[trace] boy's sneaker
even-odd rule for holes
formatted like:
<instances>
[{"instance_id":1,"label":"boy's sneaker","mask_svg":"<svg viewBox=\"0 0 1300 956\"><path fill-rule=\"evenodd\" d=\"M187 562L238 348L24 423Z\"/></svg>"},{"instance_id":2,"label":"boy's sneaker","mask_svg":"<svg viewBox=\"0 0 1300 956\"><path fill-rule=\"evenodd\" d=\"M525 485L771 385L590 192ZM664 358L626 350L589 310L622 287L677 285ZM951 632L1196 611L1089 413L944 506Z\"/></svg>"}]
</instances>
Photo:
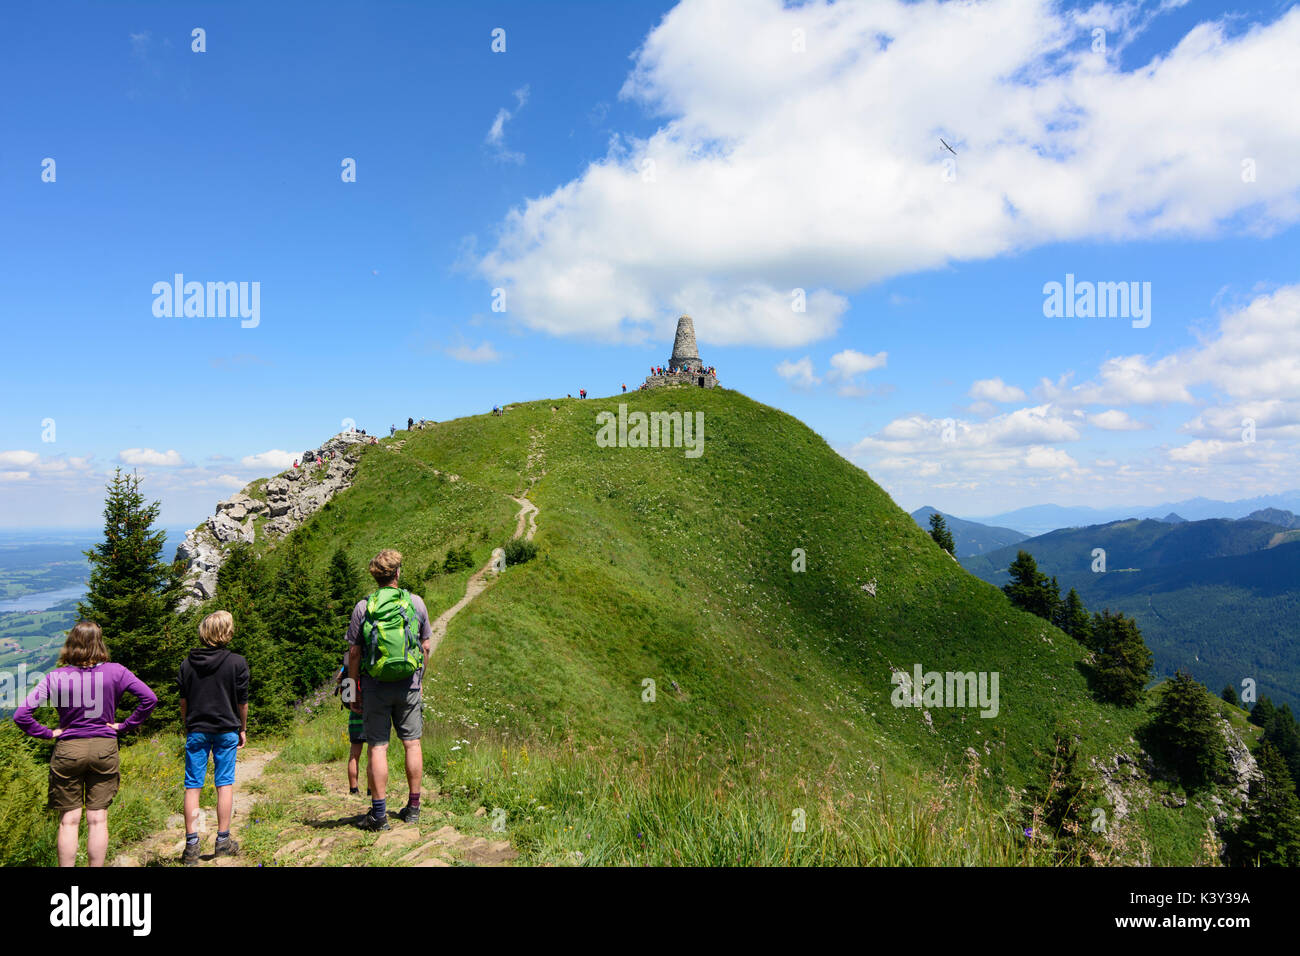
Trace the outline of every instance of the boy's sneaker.
<instances>
[{"instance_id":1,"label":"boy's sneaker","mask_svg":"<svg viewBox=\"0 0 1300 956\"><path fill-rule=\"evenodd\" d=\"M407 805L396 814L399 819L408 824L414 824L418 823L420 815L420 809Z\"/></svg>"},{"instance_id":2,"label":"boy's sneaker","mask_svg":"<svg viewBox=\"0 0 1300 956\"><path fill-rule=\"evenodd\" d=\"M201 850L201 844L197 842L193 844L186 843L182 854L181 861L185 866L193 866L198 864L200 860Z\"/></svg>"},{"instance_id":3,"label":"boy's sneaker","mask_svg":"<svg viewBox=\"0 0 1300 956\"><path fill-rule=\"evenodd\" d=\"M219 838L216 842L214 855L217 857L226 856L233 856L238 855L239 843L228 837L224 840Z\"/></svg>"},{"instance_id":4,"label":"boy's sneaker","mask_svg":"<svg viewBox=\"0 0 1300 956\"><path fill-rule=\"evenodd\" d=\"M382 819L377 818L372 811L368 811L364 817L357 824L358 828L364 831L370 831L374 832L391 830L391 827L386 816Z\"/></svg>"}]
</instances>

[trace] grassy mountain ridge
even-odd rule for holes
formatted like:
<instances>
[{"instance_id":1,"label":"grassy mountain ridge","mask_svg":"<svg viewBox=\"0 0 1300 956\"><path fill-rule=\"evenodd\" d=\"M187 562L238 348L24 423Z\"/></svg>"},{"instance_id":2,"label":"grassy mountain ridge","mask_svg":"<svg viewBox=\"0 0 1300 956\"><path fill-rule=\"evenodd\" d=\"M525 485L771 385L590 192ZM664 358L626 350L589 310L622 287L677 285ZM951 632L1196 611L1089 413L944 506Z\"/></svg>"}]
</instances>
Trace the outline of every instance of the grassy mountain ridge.
<instances>
[{"instance_id":1,"label":"grassy mountain ridge","mask_svg":"<svg viewBox=\"0 0 1300 956\"><path fill-rule=\"evenodd\" d=\"M989 794L1022 787L1055 726L1080 734L1083 754L1107 761L1131 742L1146 713L1097 704L1089 697L1082 649L1064 634L1010 605L1000 591L968 574L870 479L794 418L729 391L664 389L602 399L539 401L511 406L506 415L459 419L365 448L353 484L298 530L310 563L320 570L340 544L360 563L384 545L402 549L408 578L456 544L470 543L479 563L510 535L516 508L508 497L527 491L538 507L538 559L510 570L454 620L430 668L426 696L432 719L462 735L562 741L568 746L629 754L667 740L692 741L697 761L725 775L745 763L769 788L811 778L833 779L835 793L863 793L886 778L939 793L944 778L962 774L974 756ZM987 720L964 708L895 708L891 667L910 672L918 662L924 670L999 673L999 714ZM631 409L704 413L704 454L689 460L681 448L598 448L596 413L617 410L621 402ZM1155 848L1155 859L1190 861L1206 818L1200 808L1156 809L1160 828L1183 836ZM466 575L429 577L423 590L434 616L460 597ZM645 680L655 681L657 699L644 703ZM793 570L796 548L806 554L806 571Z\"/></svg>"}]
</instances>

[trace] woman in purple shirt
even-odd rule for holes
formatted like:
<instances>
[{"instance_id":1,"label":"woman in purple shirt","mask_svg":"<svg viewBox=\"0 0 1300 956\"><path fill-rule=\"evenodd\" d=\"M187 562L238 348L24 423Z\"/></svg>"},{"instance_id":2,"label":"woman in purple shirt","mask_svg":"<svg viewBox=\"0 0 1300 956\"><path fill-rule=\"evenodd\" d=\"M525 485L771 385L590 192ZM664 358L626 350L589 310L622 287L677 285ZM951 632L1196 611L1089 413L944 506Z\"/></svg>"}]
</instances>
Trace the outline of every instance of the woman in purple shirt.
<instances>
[{"instance_id":1,"label":"woman in purple shirt","mask_svg":"<svg viewBox=\"0 0 1300 956\"><path fill-rule=\"evenodd\" d=\"M99 625L82 620L69 633L55 670L45 675L14 714L14 723L31 737L56 740L49 771L48 807L61 813L57 844L59 866L74 866L78 844L83 804L88 822L87 848L90 867L104 865L108 841L107 810L117 792L120 778L117 739L118 732L140 725L157 703L157 696L127 668L111 662ZM55 706L59 716L59 729L49 729L34 719L33 708ZM138 698L137 708L124 723L116 722L117 704L124 692Z\"/></svg>"}]
</instances>

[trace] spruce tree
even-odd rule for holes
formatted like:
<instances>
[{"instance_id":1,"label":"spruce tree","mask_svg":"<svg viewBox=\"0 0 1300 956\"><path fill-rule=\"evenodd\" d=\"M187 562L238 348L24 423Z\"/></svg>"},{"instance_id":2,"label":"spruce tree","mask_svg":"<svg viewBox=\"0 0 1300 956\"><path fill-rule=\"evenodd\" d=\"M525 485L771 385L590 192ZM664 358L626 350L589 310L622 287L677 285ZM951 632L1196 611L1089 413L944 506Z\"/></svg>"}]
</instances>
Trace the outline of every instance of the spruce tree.
<instances>
[{"instance_id":1,"label":"spruce tree","mask_svg":"<svg viewBox=\"0 0 1300 956\"><path fill-rule=\"evenodd\" d=\"M1225 740L1219 728L1218 710L1208 691L1185 671L1180 670L1165 686L1154 715L1153 728L1156 739L1166 758L1176 769L1184 785L1192 789L1212 783L1227 767Z\"/></svg>"},{"instance_id":2,"label":"spruce tree","mask_svg":"<svg viewBox=\"0 0 1300 956\"><path fill-rule=\"evenodd\" d=\"M1250 784L1247 804L1241 822L1226 838L1225 847L1229 862L1235 866L1300 866L1300 801L1297 797L1294 784L1280 753L1266 740L1255 753L1260 774Z\"/></svg>"},{"instance_id":3,"label":"spruce tree","mask_svg":"<svg viewBox=\"0 0 1300 956\"><path fill-rule=\"evenodd\" d=\"M929 518L931 538L944 550L955 557L955 543L942 514L936 511L931 514Z\"/></svg>"},{"instance_id":4,"label":"spruce tree","mask_svg":"<svg viewBox=\"0 0 1300 956\"><path fill-rule=\"evenodd\" d=\"M263 613L274 615L264 568L250 545L240 542L231 547L218 573L215 604L233 614L234 635L228 649L244 656L248 660L250 675L249 700L250 705L249 724L254 730L261 731L277 729L287 724L292 716L293 691L285 653L272 638Z\"/></svg>"},{"instance_id":5,"label":"spruce tree","mask_svg":"<svg viewBox=\"0 0 1300 956\"><path fill-rule=\"evenodd\" d=\"M1020 608L1050 621L1054 618L1059 597L1059 589L1054 596L1054 579L1050 582L1046 575L1040 572L1032 555L1021 549L1008 569L1011 579L1003 588L1011 602Z\"/></svg>"},{"instance_id":6,"label":"spruce tree","mask_svg":"<svg viewBox=\"0 0 1300 956\"><path fill-rule=\"evenodd\" d=\"M167 693L174 681L185 639L175 612L183 593L183 568L180 562L167 563L162 560L166 532L152 529L160 509L159 501L147 504L140 490L141 479L137 474L124 475L119 467L108 485L104 510L104 540L85 553L91 567L88 592L78 606L78 615L101 626L113 660L124 665L160 695L161 704L156 717L164 719L171 714L171 699Z\"/></svg>"},{"instance_id":7,"label":"spruce tree","mask_svg":"<svg viewBox=\"0 0 1300 956\"><path fill-rule=\"evenodd\" d=\"M325 587L329 603L331 616L335 619L335 627L341 627L345 633L349 623L352 611L358 601L365 597L367 593L366 585L344 549L340 546L334 552L327 570Z\"/></svg>"},{"instance_id":8,"label":"spruce tree","mask_svg":"<svg viewBox=\"0 0 1300 956\"><path fill-rule=\"evenodd\" d=\"M1248 721L1262 727L1266 727L1271 720L1275 712L1275 708L1270 698L1266 696L1261 696L1251 710Z\"/></svg>"},{"instance_id":9,"label":"spruce tree","mask_svg":"<svg viewBox=\"0 0 1300 956\"><path fill-rule=\"evenodd\" d=\"M287 536L279 547L281 562L271 588L271 610L263 610L263 616L271 628L271 636L284 656L294 695L303 696L320 686L335 673L344 652L345 636L329 613L323 588L310 574L298 533Z\"/></svg>"},{"instance_id":10,"label":"spruce tree","mask_svg":"<svg viewBox=\"0 0 1300 956\"><path fill-rule=\"evenodd\" d=\"M1092 639L1096 652L1094 667L1096 689L1103 700L1125 706L1134 706L1141 698L1143 690L1151 675L1153 656L1145 644L1135 621L1120 613L1113 615L1107 610L1094 615Z\"/></svg>"},{"instance_id":11,"label":"spruce tree","mask_svg":"<svg viewBox=\"0 0 1300 956\"><path fill-rule=\"evenodd\" d=\"M1074 588L1071 588L1062 604L1061 619L1061 628L1074 639L1086 646L1090 643L1092 621L1082 601Z\"/></svg>"},{"instance_id":12,"label":"spruce tree","mask_svg":"<svg viewBox=\"0 0 1300 956\"><path fill-rule=\"evenodd\" d=\"M1226 684L1221 693L1221 699L1235 707L1240 707L1241 703L1240 699L1235 688L1232 684Z\"/></svg>"},{"instance_id":13,"label":"spruce tree","mask_svg":"<svg viewBox=\"0 0 1300 956\"><path fill-rule=\"evenodd\" d=\"M1279 753L1286 764L1293 781L1300 780L1300 726L1295 719L1288 703L1283 705L1274 712L1264 730L1262 739L1270 743Z\"/></svg>"}]
</instances>

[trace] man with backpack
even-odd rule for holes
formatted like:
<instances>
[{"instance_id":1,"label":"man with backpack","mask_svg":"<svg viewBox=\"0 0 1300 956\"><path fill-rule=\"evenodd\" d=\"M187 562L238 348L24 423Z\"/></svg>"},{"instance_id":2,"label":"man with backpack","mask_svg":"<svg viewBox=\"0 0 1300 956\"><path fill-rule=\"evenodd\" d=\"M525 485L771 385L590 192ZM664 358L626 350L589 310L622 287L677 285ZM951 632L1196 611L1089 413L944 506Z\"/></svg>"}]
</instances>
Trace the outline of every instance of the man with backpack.
<instances>
[{"instance_id":1,"label":"man with backpack","mask_svg":"<svg viewBox=\"0 0 1300 956\"><path fill-rule=\"evenodd\" d=\"M426 607L420 597L398 587L402 555L394 549L381 550L368 567L379 589L355 605L347 632L349 676L356 691L351 709L362 714L365 741L370 751L368 760L371 788L371 809L358 825L365 831L389 830L386 797L388 779L387 748L392 728L403 743L409 795L408 804L396 814L404 823L418 823L422 772L422 676L431 648L431 628Z\"/></svg>"}]
</instances>

